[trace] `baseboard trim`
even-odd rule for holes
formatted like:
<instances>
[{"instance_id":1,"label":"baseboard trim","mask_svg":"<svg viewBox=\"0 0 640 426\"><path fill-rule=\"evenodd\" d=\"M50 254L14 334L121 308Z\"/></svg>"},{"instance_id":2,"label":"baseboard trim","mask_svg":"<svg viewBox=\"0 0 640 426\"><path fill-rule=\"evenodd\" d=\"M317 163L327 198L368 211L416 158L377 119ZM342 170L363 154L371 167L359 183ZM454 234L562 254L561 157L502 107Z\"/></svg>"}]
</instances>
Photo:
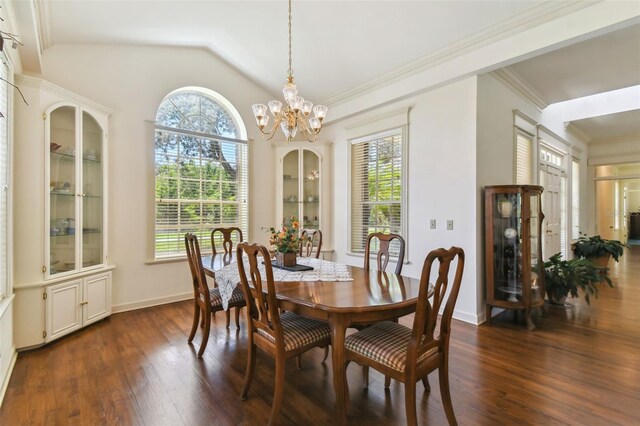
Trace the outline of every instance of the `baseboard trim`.
<instances>
[{"instance_id":1,"label":"baseboard trim","mask_svg":"<svg viewBox=\"0 0 640 426\"><path fill-rule=\"evenodd\" d=\"M193 292L187 292L178 294L156 298L143 300L141 301L117 305L112 305L112 313L118 313L130 311L145 308L181 301L191 299L193 298Z\"/></svg>"},{"instance_id":2,"label":"baseboard trim","mask_svg":"<svg viewBox=\"0 0 640 426\"><path fill-rule=\"evenodd\" d=\"M479 315L471 314L466 312L455 310L454 309L453 317L454 319L469 323L474 325L478 325L485 321L484 320L483 315Z\"/></svg>"},{"instance_id":3,"label":"baseboard trim","mask_svg":"<svg viewBox=\"0 0 640 426\"><path fill-rule=\"evenodd\" d=\"M2 388L0 390L0 406L1 408L8 386L17 358L18 353L14 346L12 352L13 353L11 361L5 377L2 384Z\"/></svg>"}]
</instances>

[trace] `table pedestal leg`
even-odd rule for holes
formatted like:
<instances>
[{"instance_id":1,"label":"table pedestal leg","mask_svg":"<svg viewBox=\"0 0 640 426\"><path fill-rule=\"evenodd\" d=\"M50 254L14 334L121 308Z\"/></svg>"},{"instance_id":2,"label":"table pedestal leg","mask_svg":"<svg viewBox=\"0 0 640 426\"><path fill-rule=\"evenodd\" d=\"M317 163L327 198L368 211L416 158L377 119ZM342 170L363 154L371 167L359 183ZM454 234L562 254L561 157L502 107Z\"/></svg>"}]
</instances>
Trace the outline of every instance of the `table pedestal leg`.
<instances>
[{"instance_id":1,"label":"table pedestal leg","mask_svg":"<svg viewBox=\"0 0 640 426\"><path fill-rule=\"evenodd\" d=\"M337 414L337 420L339 424L346 424L347 416L347 401L348 396L346 390L346 374L344 366L345 360L344 344L346 331L346 324L344 320L341 316L335 316L330 321L332 340L332 359L333 377Z\"/></svg>"}]
</instances>

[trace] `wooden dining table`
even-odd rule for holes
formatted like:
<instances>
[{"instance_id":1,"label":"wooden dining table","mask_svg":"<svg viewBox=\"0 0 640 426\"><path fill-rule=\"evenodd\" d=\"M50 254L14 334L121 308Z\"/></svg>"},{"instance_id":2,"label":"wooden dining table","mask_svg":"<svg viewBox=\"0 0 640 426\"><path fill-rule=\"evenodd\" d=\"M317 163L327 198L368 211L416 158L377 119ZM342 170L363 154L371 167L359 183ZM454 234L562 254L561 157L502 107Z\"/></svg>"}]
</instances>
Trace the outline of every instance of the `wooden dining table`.
<instances>
[{"instance_id":1,"label":"wooden dining table","mask_svg":"<svg viewBox=\"0 0 640 426\"><path fill-rule=\"evenodd\" d=\"M341 424L347 421L347 410L348 396L346 388L345 353L344 345L347 328L352 325L393 319L415 312L419 290L419 279L373 270L366 270L360 267L350 266L352 281L275 281L278 304L283 309L303 316L326 321L331 328L333 382L336 400L337 419ZM207 274L214 277L216 271L231 264L231 259L225 259L203 255L203 265Z\"/></svg>"}]
</instances>

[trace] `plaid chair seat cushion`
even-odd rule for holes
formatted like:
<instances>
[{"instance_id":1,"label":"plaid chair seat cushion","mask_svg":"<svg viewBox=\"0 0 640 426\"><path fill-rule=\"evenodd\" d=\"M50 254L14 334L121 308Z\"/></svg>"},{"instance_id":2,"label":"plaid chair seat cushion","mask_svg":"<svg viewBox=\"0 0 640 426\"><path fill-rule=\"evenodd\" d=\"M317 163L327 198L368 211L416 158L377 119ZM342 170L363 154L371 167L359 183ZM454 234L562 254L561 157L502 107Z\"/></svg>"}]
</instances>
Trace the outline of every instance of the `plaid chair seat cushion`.
<instances>
[{"instance_id":1,"label":"plaid chair seat cushion","mask_svg":"<svg viewBox=\"0 0 640 426\"><path fill-rule=\"evenodd\" d=\"M412 333L411 329L401 324L387 321L382 321L362 330L347 337L345 341L345 348L379 363L401 372L405 369L407 349ZM437 352L438 348L433 348L420 356L417 362L420 362Z\"/></svg>"},{"instance_id":2,"label":"plaid chair seat cushion","mask_svg":"<svg viewBox=\"0 0 640 426\"><path fill-rule=\"evenodd\" d=\"M244 296L240 286L237 286L233 291L231 298L229 301L229 306L235 306L244 302ZM211 302L212 307L213 306L222 308L222 298L218 288L210 288L209 290Z\"/></svg>"},{"instance_id":3,"label":"plaid chair seat cushion","mask_svg":"<svg viewBox=\"0 0 640 426\"><path fill-rule=\"evenodd\" d=\"M280 315L280 319L284 334L284 346L286 351L292 350L304 346L315 343L320 343L326 340L326 344L330 343L330 329L327 323L300 316L291 312L286 312ZM269 333L259 328L257 332L275 343L275 339Z\"/></svg>"}]
</instances>

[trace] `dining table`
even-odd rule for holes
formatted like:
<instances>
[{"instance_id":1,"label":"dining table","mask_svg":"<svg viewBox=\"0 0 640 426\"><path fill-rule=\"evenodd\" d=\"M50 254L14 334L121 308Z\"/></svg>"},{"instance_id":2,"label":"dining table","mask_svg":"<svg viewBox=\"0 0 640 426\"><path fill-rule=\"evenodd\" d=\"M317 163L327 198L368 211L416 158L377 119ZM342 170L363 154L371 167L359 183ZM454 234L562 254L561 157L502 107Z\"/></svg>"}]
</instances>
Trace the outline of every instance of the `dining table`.
<instances>
[{"instance_id":1,"label":"dining table","mask_svg":"<svg viewBox=\"0 0 640 426\"><path fill-rule=\"evenodd\" d=\"M345 353L345 340L347 328L357 324L366 324L386 320L391 320L415 312L420 286L420 279L374 270L366 270L361 267L351 266L314 258L299 258L297 263L313 267L313 271L287 273L273 267L276 295L280 308L307 317L325 321L329 324L331 332L333 383L336 401L337 420L343 424L347 421L348 394L346 384ZM228 255L225 261L219 254L214 256L202 256L203 266L207 275L214 276L221 294L231 294L234 287L240 283L235 259ZM433 291L431 286L427 295L431 296Z\"/></svg>"}]
</instances>

